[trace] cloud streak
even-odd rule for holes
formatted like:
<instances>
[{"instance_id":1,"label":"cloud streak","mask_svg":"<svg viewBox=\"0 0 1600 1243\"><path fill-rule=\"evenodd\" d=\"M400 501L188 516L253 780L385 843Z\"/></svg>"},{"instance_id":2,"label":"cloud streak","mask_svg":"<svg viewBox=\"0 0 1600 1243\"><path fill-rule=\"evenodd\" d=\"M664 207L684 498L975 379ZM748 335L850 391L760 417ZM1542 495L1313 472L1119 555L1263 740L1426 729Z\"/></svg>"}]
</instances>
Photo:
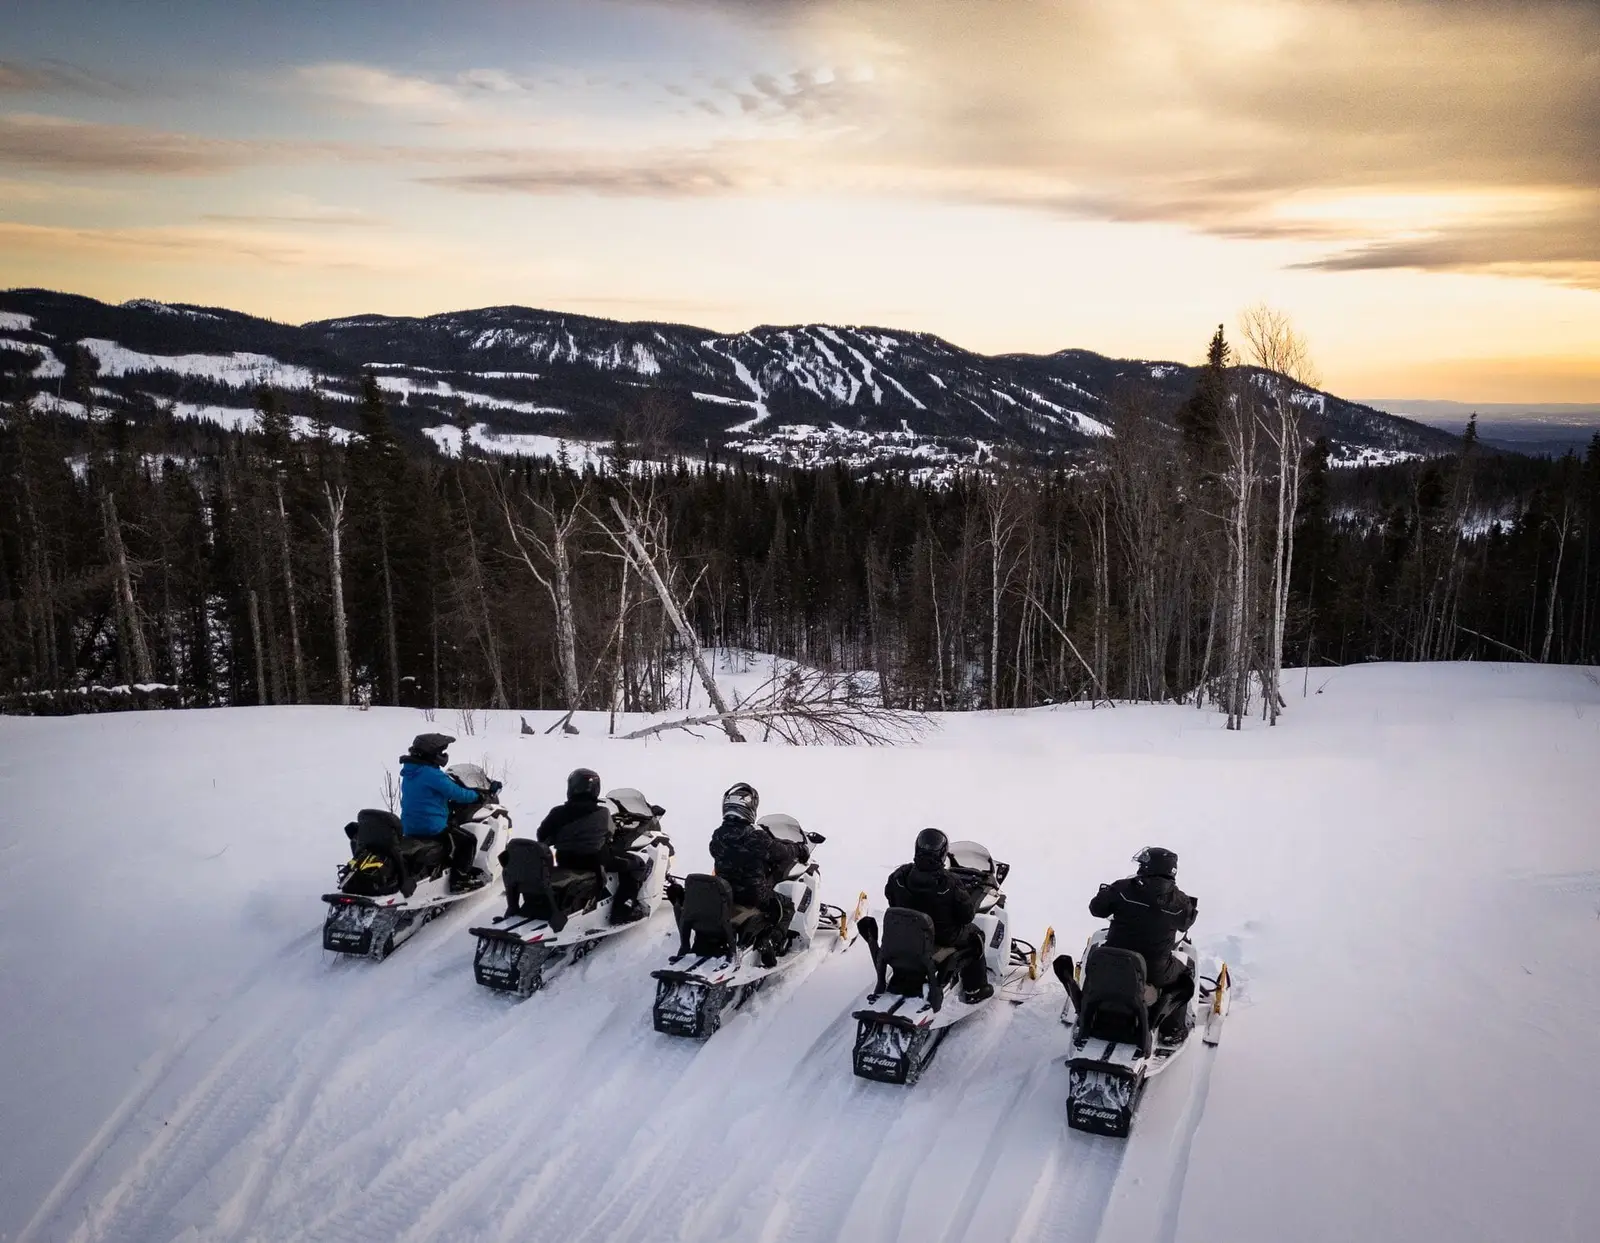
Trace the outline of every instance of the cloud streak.
<instances>
[{"instance_id":1,"label":"cloud streak","mask_svg":"<svg viewBox=\"0 0 1600 1243\"><path fill-rule=\"evenodd\" d=\"M128 86L62 61L47 61L28 63L13 61L0 61L0 95L13 94L85 95L97 97L120 97L133 93Z\"/></svg>"},{"instance_id":2,"label":"cloud streak","mask_svg":"<svg viewBox=\"0 0 1600 1243\"><path fill-rule=\"evenodd\" d=\"M261 144L248 144L133 126L101 124L51 116L12 113L0 115L0 163L59 173L141 174L162 176L212 174L236 169L259 158Z\"/></svg>"}]
</instances>

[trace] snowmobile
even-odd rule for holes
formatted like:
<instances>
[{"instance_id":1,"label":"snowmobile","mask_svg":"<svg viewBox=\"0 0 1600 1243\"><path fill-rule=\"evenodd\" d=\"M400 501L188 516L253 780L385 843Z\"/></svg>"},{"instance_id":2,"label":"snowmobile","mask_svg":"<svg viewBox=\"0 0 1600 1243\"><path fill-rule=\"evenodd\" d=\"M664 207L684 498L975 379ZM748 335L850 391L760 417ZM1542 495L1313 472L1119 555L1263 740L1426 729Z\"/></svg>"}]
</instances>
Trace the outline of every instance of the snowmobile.
<instances>
[{"instance_id":1,"label":"snowmobile","mask_svg":"<svg viewBox=\"0 0 1600 1243\"><path fill-rule=\"evenodd\" d=\"M978 842L964 841L949 844L951 871L977 898L973 923L983 935L987 977L994 995L972 1004L965 1001L958 983L960 963L956 949L935 946L933 921L923 911L891 906L883 917L881 942L876 921L871 916L859 920L859 932L868 945L876 971L876 983L853 1016L859 1022L853 1050L853 1069L856 1076L893 1084L915 1084L951 1027L1000 997L1020 1003L1032 991L1018 986L1038 980L1040 953L1032 944L1010 936L1010 922L1001 885L1010 870ZM1046 954L1053 945L1053 933L1046 932Z\"/></svg>"},{"instance_id":2,"label":"snowmobile","mask_svg":"<svg viewBox=\"0 0 1600 1243\"><path fill-rule=\"evenodd\" d=\"M338 869L339 892L322 895L329 907L323 929L323 947L330 951L382 960L434 918L493 883L500 873L498 845L510 834L511 816L491 792L491 782L480 766L461 763L444 770L459 783L486 796L477 804L452 805L450 823L471 833L477 842L469 884L459 888L452 886L448 868L448 849L445 837L404 836L399 818L387 810L362 810L345 831L350 840L351 858Z\"/></svg>"},{"instance_id":3,"label":"snowmobile","mask_svg":"<svg viewBox=\"0 0 1600 1243\"><path fill-rule=\"evenodd\" d=\"M621 924L611 923L611 907L618 883L617 873L563 868L551 847L525 838L512 838L503 853L508 908L488 925L470 929L478 941L473 963L477 982L490 988L527 997L542 988L555 969L580 960L606 938L647 922L643 919ZM647 869L637 899L647 916L663 903L668 888L673 846L659 824L665 809L650 803L637 789L621 788L607 794L618 846L642 857Z\"/></svg>"},{"instance_id":4,"label":"snowmobile","mask_svg":"<svg viewBox=\"0 0 1600 1243\"><path fill-rule=\"evenodd\" d=\"M1127 1137L1147 1082L1165 1070L1197 1037L1210 1046L1218 1045L1227 1011L1229 980L1226 964L1219 964L1215 977L1199 977L1197 953L1187 937L1179 942L1173 954L1185 967L1189 988L1160 992L1146 981L1146 962L1142 954L1105 945L1105 928L1092 935L1077 970L1068 955L1058 958L1053 967L1069 993L1061 1019L1072 1026L1072 1052L1069 1058L1068 1124L1073 1129L1115 1137Z\"/></svg>"},{"instance_id":5,"label":"snowmobile","mask_svg":"<svg viewBox=\"0 0 1600 1243\"><path fill-rule=\"evenodd\" d=\"M692 874L685 879L677 916L680 945L666 967L651 972L658 984L652 1017L656 1032L704 1040L719 1029L725 1012L739 1008L772 978L792 969L823 937L840 946L849 945L849 917L841 908L819 902L820 872L813 848L825 840L821 834L805 832L792 816L776 814L762 817L757 824L779 840L798 846L800 858L775 889L790 920L776 939L783 943L779 952L766 937L755 935L762 924L757 909L734 904L730 883L714 875ZM763 965L764 948L778 955L772 965Z\"/></svg>"}]
</instances>

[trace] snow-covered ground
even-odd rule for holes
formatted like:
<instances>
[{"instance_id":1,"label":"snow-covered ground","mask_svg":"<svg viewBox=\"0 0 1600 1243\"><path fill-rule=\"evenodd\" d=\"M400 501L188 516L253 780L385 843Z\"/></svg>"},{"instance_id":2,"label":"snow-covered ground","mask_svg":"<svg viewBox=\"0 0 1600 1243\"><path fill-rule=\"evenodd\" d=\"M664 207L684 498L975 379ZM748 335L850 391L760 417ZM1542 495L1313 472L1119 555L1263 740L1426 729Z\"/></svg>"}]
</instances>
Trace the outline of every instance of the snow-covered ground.
<instances>
[{"instance_id":1,"label":"snow-covered ground","mask_svg":"<svg viewBox=\"0 0 1600 1243\"><path fill-rule=\"evenodd\" d=\"M608 451L590 442L529 433L495 432L484 422L472 425L469 434L471 444L480 451L501 455L516 455L564 460L575 470L581 471L588 466L603 470L611 458ZM450 424L423 428L423 433L447 456L460 456L462 451L463 430Z\"/></svg>"},{"instance_id":2,"label":"snow-covered ground","mask_svg":"<svg viewBox=\"0 0 1600 1243\"><path fill-rule=\"evenodd\" d=\"M378 386L386 392L399 395L407 402L412 394L424 397L446 397L467 406L509 410L527 414L567 414L563 408L529 402L517 401L461 389L446 381L420 381L409 377L381 375L377 377Z\"/></svg>"},{"instance_id":3,"label":"snow-covered ground","mask_svg":"<svg viewBox=\"0 0 1600 1243\"><path fill-rule=\"evenodd\" d=\"M601 948L544 993L518 1004L473 983L468 926L494 909L493 896L429 926L384 965L333 959L318 947L322 904L351 810L372 804L412 733L461 723L405 710L255 709L0 721L0 1240L251 1241L838 1240L1226 1243L1591 1240L1599 1216L1600 848L1593 784L1600 757L1600 682L1581 669L1463 665L1316 670L1278 728L1226 734L1218 717L1172 706L950 716L922 744L891 749L744 747L677 734L642 744L606 740L602 716L579 717L579 737L517 736L517 713L481 715L452 751L502 773L519 828L529 831L577 764L666 805L680 872L703 868L721 789L740 778L829 839L822 855L828 900L874 894L925 824L983 840L1014 867L1006 885L1019 934L1035 939L1049 922L1074 954L1091 928L1086 899L1151 841L1180 852L1180 881L1201 900L1196 942L1234 967L1237 999L1220 1049L1192 1051L1152 1086L1126 1143L1068 1132L1058 986L1026 1007L998 1006L956 1029L912 1090L858 1081L850 1075L851 1005L870 977L860 946L759 997L703 1047L652 1032L648 969L669 944L664 918Z\"/></svg>"},{"instance_id":4,"label":"snow-covered ground","mask_svg":"<svg viewBox=\"0 0 1600 1243\"><path fill-rule=\"evenodd\" d=\"M88 338L79 343L95 357L102 375L117 376L144 373L164 372L204 378L235 387L256 387L264 385L287 389L309 389L317 383L317 376L306 368L281 362L269 356L254 353L236 352L226 355L193 354L173 355L155 355L132 350L112 341Z\"/></svg>"}]
</instances>

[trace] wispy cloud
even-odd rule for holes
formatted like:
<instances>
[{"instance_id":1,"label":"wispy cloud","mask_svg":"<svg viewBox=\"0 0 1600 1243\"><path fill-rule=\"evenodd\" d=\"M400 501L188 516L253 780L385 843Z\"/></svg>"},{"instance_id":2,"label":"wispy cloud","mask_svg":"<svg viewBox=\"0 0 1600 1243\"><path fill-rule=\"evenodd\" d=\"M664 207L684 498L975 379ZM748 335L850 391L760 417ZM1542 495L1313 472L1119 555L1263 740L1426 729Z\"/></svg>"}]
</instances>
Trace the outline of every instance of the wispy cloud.
<instances>
[{"instance_id":1,"label":"wispy cloud","mask_svg":"<svg viewBox=\"0 0 1600 1243\"><path fill-rule=\"evenodd\" d=\"M407 114L434 117L457 113L465 106L466 89L460 81L446 81L402 73L369 64L338 62L301 66L293 75L294 86L335 105L358 110Z\"/></svg>"},{"instance_id":2,"label":"wispy cloud","mask_svg":"<svg viewBox=\"0 0 1600 1243\"><path fill-rule=\"evenodd\" d=\"M13 113L0 115L0 163L60 173L123 173L171 176L216 173L240 167L258 156L260 144L249 144L132 126L100 124L52 116Z\"/></svg>"},{"instance_id":3,"label":"wispy cloud","mask_svg":"<svg viewBox=\"0 0 1600 1243\"><path fill-rule=\"evenodd\" d=\"M251 227L181 226L146 228L79 228L0 222L0 253L18 252L35 259L42 254L56 254L75 260L92 259L104 262L165 265L203 263L243 264L251 266L386 273L427 270L442 259L437 249L412 244L400 245L388 240L355 245L349 237L321 237L314 234Z\"/></svg>"},{"instance_id":4,"label":"wispy cloud","mask_svg":"<svg viewBox=\"0 0 1600 1243\"><path fill-rule=\"evenodd\" d=\"M35 62L0 61L0 94L39 94L62 95L74 94L101 97L120 97L134 93L128 84L62 61L47 60Z\"/></svg>"}]
</instances>

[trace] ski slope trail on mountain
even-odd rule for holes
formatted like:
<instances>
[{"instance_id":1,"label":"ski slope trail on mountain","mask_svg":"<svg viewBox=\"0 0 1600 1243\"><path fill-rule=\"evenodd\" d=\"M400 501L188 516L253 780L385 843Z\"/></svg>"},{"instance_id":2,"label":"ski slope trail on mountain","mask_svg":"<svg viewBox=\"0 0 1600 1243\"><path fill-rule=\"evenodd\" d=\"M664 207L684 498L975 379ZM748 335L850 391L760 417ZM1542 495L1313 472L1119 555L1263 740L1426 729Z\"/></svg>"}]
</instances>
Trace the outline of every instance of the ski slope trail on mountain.
<instances>
[{"instance_id":1,"label":"ski slope trail on mountain","mask_svg":"<svg viewBox=\"0 0 1600 1243\"><path fill-rule=\"evenodd\" d=\"M429 724L417 711L286 708L0 720L0 1240L10 1243L421 1243L608 1242L1165 1243L1524 1238L1579 1243L1599 1216L1596 1033L1600 1028L1600 851L1592 795L1600 758L1600 686L1590 670L1437 664L1315 671L1278 726L1226 734L1219 718L1179 706L949 715L917 746L801 749L669 735L646 743L607 740L603 716L578 715L579 736L520 736L516 712ZM1203 963L1229 963L1234 1006L1220 1048L1192 1044L1147 1090L1126 1142L1069 1131L1061 987L1050 977L1026 1005L992 1004L955 1026L911 1089L852 1077L853 1014L873 979L864 944L818 950L749 999L703 1044L654 1032L650 973L676 945L664 914L605 942L523 1002L474 983L470 929L497 911L497 892L466 900L378 964L324 953L317 932L348 817L374 804L411 735L434 727L462 734L451 755L502 776L517 832L529 833L579 764L664 805L680 874L704 869L722 789L740 779L826 838L821 897L849 909L861 890L879 907L884 879L926 824L981 841L1012 867L1004 886L1015 934L1037 942L1048 923L1075 957L1095 924L1084 909L1098 882L1128 873L1134 850L1157 841L1180 854L1180 882L1201 901L1194 939ZM766 679L762 661L729 669L731 687Z\"/></svg>"}]
</instances>

